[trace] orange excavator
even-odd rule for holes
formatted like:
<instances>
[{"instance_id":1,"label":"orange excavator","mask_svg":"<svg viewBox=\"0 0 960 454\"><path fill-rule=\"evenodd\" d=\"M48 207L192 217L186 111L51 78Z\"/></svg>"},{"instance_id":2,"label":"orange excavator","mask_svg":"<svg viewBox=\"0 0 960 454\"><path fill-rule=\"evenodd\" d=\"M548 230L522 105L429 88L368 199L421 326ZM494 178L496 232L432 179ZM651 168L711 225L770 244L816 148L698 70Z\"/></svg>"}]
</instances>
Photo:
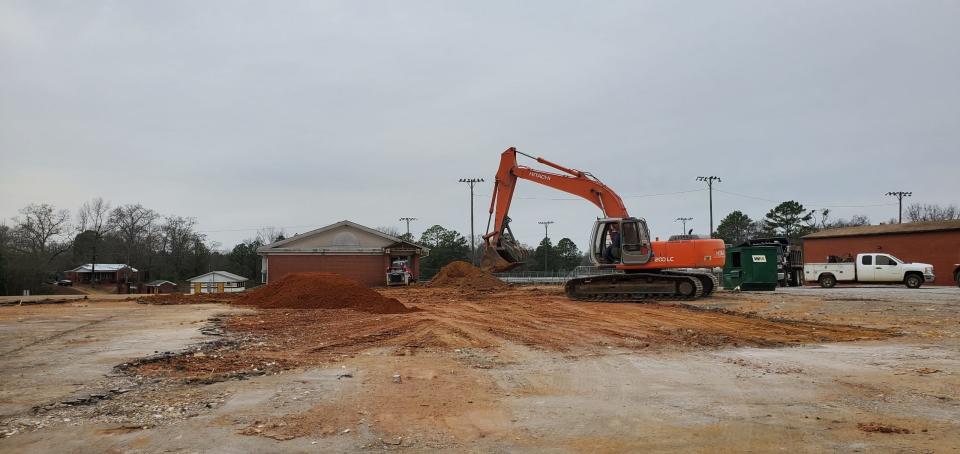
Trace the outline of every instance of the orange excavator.
<instances>
[{"instance_id":1,"label":"orange excavator","mask_svg":"<svg viewBox=\"0 0 960 454\"><path fill-rule=\"evenodd\" d=\"M510 231L508 214L518 179L524 179L584 198L599 207L605 216L595 221L590 242L590 257L598 269L596 275L571 279L566 283L565 290L569 298L579 300L614 301L636 301L648 299L695 299L711 293L719 285L716 277L706 269L724 266L725 246L723 240L703 238L696 235L680 235L665 241L652 241L646 221L629 215L620 196L590 173L565 167L542 158L530 156L512 147L502 153L493 191L481 265L484 270L495 272L507 271L523 264L526 255ZM517 155L522 155L562 173L535 169L517 164Z\"/></svg>"}]
</instances>

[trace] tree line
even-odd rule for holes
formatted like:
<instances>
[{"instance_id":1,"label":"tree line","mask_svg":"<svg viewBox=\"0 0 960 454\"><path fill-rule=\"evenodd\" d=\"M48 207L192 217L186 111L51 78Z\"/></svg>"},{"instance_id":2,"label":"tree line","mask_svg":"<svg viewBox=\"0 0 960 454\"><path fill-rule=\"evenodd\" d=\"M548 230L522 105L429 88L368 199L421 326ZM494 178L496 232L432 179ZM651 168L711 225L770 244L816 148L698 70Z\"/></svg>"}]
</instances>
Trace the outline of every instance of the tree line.
<instances>
[{"instance_id":1,"label":"tree line","mask_svg":"<svg viewBox=\"0 0 960 454\"><path fill-rule=\"evenodd\" d=\"M854 215L849 218L830 219L830 209L809 210L797 201L785 201L769 210L762 219L754 220L739 210L731 212L722 219L716 229L714 236L723 240L729 244L737 245L754 238L781 236L796 240L805 235L826 229L870 225L870 219L864 215ZM915 203L904 208L904 222L940 221L960 219L960 212L954 204L945 207L934 204L923 204ZM899 221L892 217L887 223L894 224Z\"/></svg>"},{"instance_id":2,"label":"tree line","mask_svg":"<svg viewBox=\"0 0 960 454\"><path fill-rule=\"evenodd\" d=\"M82 264L93 263L124 263L139 269L144 280L162 279L179 282L214 269L229 271L259 281L260 262L255 250L259 247L282 236L282 232L260 231L255 239L246 240L228 252L216 250L216 244L209 244L205 235L197 230L197 219L171 214L165 215L139 204L127 204L115 206L99 197L81 204L75 215L49 204L31 204L21 209L8 225L0 225L0 294L20 294L24 289L36 293L48 293L55 280L63 277L62 272Z\"/></svg>"},{"instance_id":3,"label":"tree line","mask_svg":"<svg viewBox=\"0 0 960 454\"><path fill-rule=\"evenodd\" d=\"M409 234L403 233L392 227L379 227L378 230L406 241L417 243L430 248L429 256L421 258L420 264L421 274L424 278L430 278L444 266L457 260L479 263L479 257L471 257L471 245L468 237L454 230L445 228L439 224L425 229L418 240ZM555 246L549 238L545 238L535 247L521 244L528 259L522 265L511 271L538 271L561 272L569 271L580 265L585 263L586 257L570 238L561 238ZM478 255L482 253L483 239L479 236L473 240Z\"/></svg>"},{"instance_id":4,"label":"tree line","mask_svg":"<svg viewBox=\"0 0 960 454\"><path fill-rule=\"evenodd\" d=\"M31 204L22 208L9 224L0 224L0 294L19 294L24 290L44 294L63 271L88 263L124 263L140 269L145 280L161 279L179 283L190 277L214 270L226 270L248 278L255 283L260 281L260 258L256 252L259 247L284 238L284 231L276 229L263 229L226 252L219 249L219 244L208 242L206 235L198 231L196 218L161 213L136 203L114 206L100 197L83 203L75 215L49 204ZM752 238L768 236L783 236L794 239L823 229L871 224L868 216L856 215L848 219L831 219L829 209L809 210L797 201L786 201L769 210L762 219L755 220L740 211L733 211L723 218L716 229L715 236L730 244L739 244ZM389 227L381 227L380 231L430 248L430 255L421 259L421 274L429 278L445 265L457 260L472 261L469 239L455 230L434 225L424 231L418 239ZM527 261L514 271L540 271L565 272L590 261L570 238L562 238L555 244L547 237L536 246L522 245L527 255ZM905 222L960 219L960 211L953 205L912 204L904 208ZM474 240L479 253L483 241L479 236Z\"/></svg>"}]
</instances>

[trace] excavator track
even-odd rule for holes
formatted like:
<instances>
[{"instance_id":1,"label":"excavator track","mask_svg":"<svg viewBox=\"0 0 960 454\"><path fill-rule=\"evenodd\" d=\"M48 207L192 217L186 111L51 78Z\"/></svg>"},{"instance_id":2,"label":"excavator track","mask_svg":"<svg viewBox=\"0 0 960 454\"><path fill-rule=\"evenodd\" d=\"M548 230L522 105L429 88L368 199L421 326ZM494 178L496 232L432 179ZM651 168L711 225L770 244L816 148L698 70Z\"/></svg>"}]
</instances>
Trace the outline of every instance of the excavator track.
<instances>
[{"instance_id":1,"label":"excavator track","mask_svg":"<svg viewBox=\"0 0 960 454\"><path fill-rule=\"evenodd\" d=\"M592 301L623 302L653 300L694 300L712 292L717 280L707 273L692 271L669 270L661 272L647 273L611 274L572 279L565 284L566 295L571 299L583 301ZM709 292L705 292L705 287L709 287Z\"/></svg>"},{"instance_id":2,"label":"excavator track","mask_svg":"<svg viewBox=\"0 0 960 454\"><path fill-rule=\"evenodd\" d=\"M716 289L720 286L720 282L716 275L707 270L701 269L689 269L685 270L667 270L662 272L675 275L682 275L695 277L699 279L704 288L703 296L709 296Z\"/></svg>"}]
</instances>

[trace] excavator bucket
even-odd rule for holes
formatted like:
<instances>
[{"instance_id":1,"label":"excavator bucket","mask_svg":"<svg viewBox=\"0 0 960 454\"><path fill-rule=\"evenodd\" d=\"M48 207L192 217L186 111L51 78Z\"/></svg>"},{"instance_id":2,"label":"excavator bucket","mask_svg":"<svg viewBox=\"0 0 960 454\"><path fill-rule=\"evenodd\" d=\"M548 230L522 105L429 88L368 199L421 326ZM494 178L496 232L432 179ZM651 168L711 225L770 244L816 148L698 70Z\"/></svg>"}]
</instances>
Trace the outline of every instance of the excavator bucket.
<instances>
[{"instance_id":1,"label":"excavator bucket","mask_svg":"<svg viewBox=\"0 0 960 454\"><path fill-rule=\"evenodd\" d=\"M524 264L522 248L514 244L506 244L506 241L502 241L502 245L498 247L490 244L485 244L483 254L481 260L481 269L488 272L505 272L515 268Z\"/></svg>"}]
</instances>

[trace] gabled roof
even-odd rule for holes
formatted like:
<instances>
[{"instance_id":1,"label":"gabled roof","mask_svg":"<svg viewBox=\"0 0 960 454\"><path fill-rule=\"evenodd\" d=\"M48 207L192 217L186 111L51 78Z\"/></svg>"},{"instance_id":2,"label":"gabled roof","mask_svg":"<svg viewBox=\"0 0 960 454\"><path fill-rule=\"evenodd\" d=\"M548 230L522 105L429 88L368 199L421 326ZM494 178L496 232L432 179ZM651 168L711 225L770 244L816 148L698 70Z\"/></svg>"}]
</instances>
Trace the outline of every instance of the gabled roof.
<instances>
[{"instance_id":1,"label":"gabled roof","mask_svg":"<svg viewBox=\"0 0 960 454\"><path fill-rule=\"evenodd\" d=\"M128 268L133 272L137 272L137 269L125 264L119 264L101 263L91 264L87 263L67 271L67 272L90 273L92 267L98 272L113 272Z\"/></svg>"},{"instance_id":2,"label":"gabled roof","mask_svg":"<svg viewBox=\"0 0 960 454\"><path fill-rule=\"evenodd\" d=\"M960 230L960 220L945 221L916 222L900 224L894 224L874 225L850 227L826 230L810 234L803 237L803 239L808 239L870 235L899 234L954 230Z\"/></svg>"},{"instance_id":3,"label":"gabled roof","mask_svg":"<svg viewBox=\"0 0 960 454\"><path fill-rule=\"evenodd\" d=\"M272 249L282 248L283 246L292 242L300 240L306 237L319 234L341 227L346 226L357 229L388 240L394 243L401 243L410 245L425 251L429 251L429 249L421 245L400 239L377 230L353 222L348 220L344 220L339 222L315 229L301 234L259 247L256 252L268 252Z\"/></svg>"},{"instance_id":4,"label":"gabled roof","mask_svg":"<svg viewBox=\"0 0 960 454\"><path fill-rule=\"evenodd\" d=\"M198 276L193 277L188 279L188 281L196 281L201 280L206 277L212 275L219 275L227 278L227 279L239 282L246 281L249 279L226 271L212 271Z\"/></svg>"},{"instance_id":5,"label":"gabled roof","mask_svg":"<svg viewBox=\"0 0 960 454\"><path fill-rule=\"evenodd\" d=\"M164 280L154 280L144 285L151 287L159 286L165 283L168 283L172 285L176 285L176 284L170 281Z\"/></svg>"}]
</instances>

